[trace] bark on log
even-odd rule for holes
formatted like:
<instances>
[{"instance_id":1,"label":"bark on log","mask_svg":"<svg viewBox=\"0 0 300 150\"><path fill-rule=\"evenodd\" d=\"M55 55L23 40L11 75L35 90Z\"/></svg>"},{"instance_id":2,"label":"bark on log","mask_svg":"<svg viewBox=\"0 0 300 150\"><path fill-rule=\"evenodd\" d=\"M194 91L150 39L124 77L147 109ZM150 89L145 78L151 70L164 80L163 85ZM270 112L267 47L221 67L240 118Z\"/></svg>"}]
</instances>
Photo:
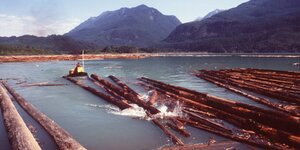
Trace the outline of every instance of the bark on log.
<instances>
[{"instance_id":1,"label":"bark on log","mask_svg":"<svg viewBox=\"0 0 300 150\"><path fill-rule=\"evenodd\" d=\"M212 76L217 76L220 78L226 78L226 84L228 84L236 86L261 94L275 98L286 101L295 103L300 104L300 97L294 94L285 93L278 91L266 88L256 84L252 84L242 81L236 79L228 78L229 77L225 75L220 73L221 72L204 71L202 70L203 73L208 74Z\"/></svg>"},{"instance_id":2,"label":"bark on log","mask_svg":"<svg viewBox=\"0 0 300 150\"><path fill-rule=\"evenodd\" d=\"M157 101L158 97L157 91L155 90L153 90L153 91L150 95L149 99L147 103L148 105L152 105Z\"/></svg>"},{"instance_id":3,"label":"bark on log","mask_svg":"<svg viewBox=\"0 0 300 150\"><path fill-rule=\"evenodd\" d=\"M122 87L124 91L131 93L137 96L140 95L138 93L133 90L133 89L128 86L123 82L116 77L111 75L107 77L109 77L109 78L121 87Z\"/></svg>"},{"instance_id":4,"label":"bark on log","mask_svg":"<svg viewBox=\"0 0 300 150\"><path fill-rule=\"evenodd\" d=\"M254 101L265 105L276 109L287 113L292 114L290 115L300 116L300 114L294 109L287 109L285 108L289 106L282 106L284 105L274 103L269 100L265 98L255 96L248 93L242 91L234 87L229 85L223 84L223 82L218 82L220 81L219 79L212 76L211 76L204 74L197 74L196 76L203 79L215 84L221 87L223 87L231 91L246 97Z\"/></svg>"},{"instance_id":5,"label":"bark on log","mask_svg":"<svg viewBox=\"0 0 300 150\"><path fill-rule=\"evenodd\" d=\"M29 115L43 126L46 131L53 137L60 150L67 150L72 149L81 150L85 150L85 148L78 142L66 131L51 119L41 112L35 107L31 104L29 103L20 95L6 83L1 82L3 83L3 84L6 88L20 105Z\"/></svg>"},{"instance_id":6,"label":"bark on log","mask_svg":"<svg viewBox=\"0 0 300 150\"><path fill-rule=\"evenodd\" d=\"M119 95L115 92L110 89L99 83L95 80L89 77L87 78L91 81L97 86L103 89L108 93L118 99L127 103L129 103L126 99Z\"/></svg>"},{"instance_id":7,"label":"bark on log","mask_svg":"<svg viewBox=\"0 0 300 150\"><path fill-rule=\"evenodd\" d=\"M27 150L25 149L32 150L41 150L40 146L39 145L30 131L27 127L21 116L19 114L8 94L6 90L3 88L1 84L0 85L0 101L2 113L4 120L4 124L8 133L8 135L9 141L13 150Z\"/></svg>"},{"instance_id":8,"label":"bark on log","mask_svg":"<svg viewBox=\"0 0 300 150\"><path fill-rule=\"evenodd\" d=\"M107 101L108 102L113 104L120 108L122 110L132 107L129 104L116 98L101 92L80 82L72 78L68 77L63 77L66 79L72 82L86 90Z\"/></svg>"},{"instance_id":9,"label":"bark on log","mask_svg":"<svg viewBox=\"0 0 300 150\"><path fill-rule=\"evenodd\" d=\"M175 125L170 123L171 122L167 122L166 125L175 131L185 136L186 137L190 137L191 134L184 129L181 128Z\"/></svg>"},{"instance_id":10,"label":"bark on log","mask_svg":"<svg viewBox=\"0 0 300 150\"><path fill-rule=\"evenodd\" d=\"M222 136L226 138L232 139L232 140L251 145L266 149L273 149L278 150L283 149L286 147L275 146L271 144L271 145L266 142L260 143L251 139L239 136L232 134L227 133L212 129L211 127L197 123L197 122L185 119L179 118L180 121L185 122L189 125L196 128L210 132L220 136Z\"/></svg>"},{"instance_id":11,"label":"bark on log","mask_svg":"<svg viewBox=\"0 0 300 150\"><path fill-rule=\"evenodd\" d=\"M120 88L119 88L105 80L100 78L100 77L94 74L92 74L91 77L100 83L109 88L121 96L132 102L145 109L151 112L151 114L156 114L160 112L159 110L154 107L153 107L149 105L144 101L140 99L135 95L131 93L129 93Z\"/></svg>"},{"instance_id":12,"label":"bark on log","mask_svg":"<svg viewBox=\"0 0 300 150\"><path fill-rule=\"evenodd\" d=\"M201 104L193 100L176 95L176 94L180 94L180 91L171 88L170 92L171 91L175 93L164 91L167 88L161 88L161 86L159 86L155 88L158 91L166 94L178 99L179 100L184 101L184 103L188 103L190 107L195 107L201 110L208 111L211 113L213 113L218 117L222 119L240 127L244 129L248 129L259 133L266 136L271 139L280 141L291 145L297 147L299 147L300 142L298 136L293 135L284 131L283 131L276 129L270 127L259 123L257 123L251 119L248 118L248 117L255 118L255 117L250 115L253 115L254 113L257 118L261 115L255 113L255 111L250 111L250 114L247 114L248 110L239 108L230 109L230 107L225 108L221 107L216 107L219 105L206 106L211 103ZM210 96L206 96L218 101L222 99L216 97ZM248 119L244 119L245 115L247 115L246 117ZM234 114L230 114L233 110ZM147 83L151 84L151 81ZM159 84L153 84L157 86ZM228 111L229 109L229 112L225 112L223 111ZM274 123L278 124L278 121ZM222 102L220 106L224 105L222 104ZM226 101L225 99L225 103L226 105ZM261 119L258 121L262 121ZM280 125L276 125L274 126L278 126ZM215 107L217 108L212 108Z\"/></svg>"},{"instance_id":13,"label":"bark on log","mask_svg":"<svg viewBox=\"0 0 300 150\"><path fill-rule=\"evenodd\" d=\"M191 91L192 96L184 93L184 95L183 92L189 91L191 90L182 88L177 89L177 87L157 81L145 78L142 78L141 80L148 83L153 85L161 89L163 89L178 95L209 106L218 108L228 112L228 113L232 113L238 115L242 117L247 117L250 119L252 119L264 124L281 129L282 130L287 131L293 133L300 134L300 130L298 127L300 126L299 119L298 117L294 117L280 112L267 110L257 107L221 98L206 94L200 93L195 91ZM206 96L204 97L200 97L204 95ZM282 122L279 125L278 122ZM181 90L184 89L184 91Z\"/></svg>"},{"instance_id":14,"label":"bark on log","mask_svg":"<svg viewBox=\"0 0 300 150\"><path fill-rule=\"evenodd\" d=\"M211 127L217 130L228 133L232 133L233 132L229 129L228 129L220 124L217 123L209 120L209 119L204 118L193 113L191 113L187 111L183 111L185 110L182 111L189 115L190 119L197 122Z\"/></svg>"},{"instance_id":15,"label":"bark on log","mask_svg":"<svg viewBox=\"0 0 300 150\"><path fill-rule=\"evenodd\" d=\"M146 112L148 116L150 116L152 118L152 122L155 124L164 131L165 134L171 139L174 144L178 145L183 146L184 144L176 135L171 132L164 126L160 123L158 119L153 118L151 114L148 112Z\"/></svg>"}]
</instances>

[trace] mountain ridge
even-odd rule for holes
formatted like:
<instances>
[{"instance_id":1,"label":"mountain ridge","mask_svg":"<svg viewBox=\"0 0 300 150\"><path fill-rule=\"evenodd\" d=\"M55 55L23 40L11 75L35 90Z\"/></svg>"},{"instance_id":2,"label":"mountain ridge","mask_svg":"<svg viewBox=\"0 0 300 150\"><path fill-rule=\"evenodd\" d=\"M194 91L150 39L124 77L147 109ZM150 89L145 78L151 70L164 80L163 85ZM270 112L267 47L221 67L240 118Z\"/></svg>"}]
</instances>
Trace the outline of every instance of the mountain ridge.
<instances>
[{"instance_id":1,"label":"mountain ridge","mask_svg":"<svg viewBox=\"0 0 300 150\"><path fill-rule=\"evenodd\" d=\"M82 23L69 32L64 35L74 38L74 39L78 40L94 43L100 46L106 46L113 45L117 46L124 45L131 46L146 47L162 40L167 37L172 30L181 23L175 16L168 15L164 15L156 9L149 7L145 5L139 5L139 6L131 8L124 7L114 11L107 11L103 13L96 17L92 17Z\"/></svg>"},{"instance_id":2,"label":"mountain ridge","mask_svg":"<svg viewBox=\"0 0 300 150\"><path fill-rule=\"evenodd\" d=\"M300 52L300 42L296 40L300 37L300 1L296 0L252 0L238 6L238 7L227 10L199 22L192 22L180 25L168 36L161 45L164 47L179 49L188 49L194 51L223 52Z\"/></svg>"}]
</instances>

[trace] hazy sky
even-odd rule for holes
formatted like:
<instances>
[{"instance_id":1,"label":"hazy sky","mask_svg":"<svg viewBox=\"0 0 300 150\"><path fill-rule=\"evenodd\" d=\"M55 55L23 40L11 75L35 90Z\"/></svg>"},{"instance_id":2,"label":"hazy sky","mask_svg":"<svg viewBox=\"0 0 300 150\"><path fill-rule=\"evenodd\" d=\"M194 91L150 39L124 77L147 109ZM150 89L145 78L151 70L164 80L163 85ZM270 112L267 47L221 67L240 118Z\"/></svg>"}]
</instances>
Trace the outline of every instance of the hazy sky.
<instances>
[{"instance_id":1,"label":"hazy sky","mask_svg":"<svg viewBox=\"0 0 300 150\"><path fill-rule=\"evenodd\" d=\"M195 20L196 18L205 16L208 13L216 9L229 9L237 6L242 3L243 3L249 0L0 0L0 36L10 36L14 35L18 36L28 34L42 36L53 34L62 34L67 32L90 17L98 16L103 12L109 10L115 10L124 7L134 7L145 3L147 6L156 8L164 14L169 15L174 15L183 23Z\"/></svg>"}]
</instances>

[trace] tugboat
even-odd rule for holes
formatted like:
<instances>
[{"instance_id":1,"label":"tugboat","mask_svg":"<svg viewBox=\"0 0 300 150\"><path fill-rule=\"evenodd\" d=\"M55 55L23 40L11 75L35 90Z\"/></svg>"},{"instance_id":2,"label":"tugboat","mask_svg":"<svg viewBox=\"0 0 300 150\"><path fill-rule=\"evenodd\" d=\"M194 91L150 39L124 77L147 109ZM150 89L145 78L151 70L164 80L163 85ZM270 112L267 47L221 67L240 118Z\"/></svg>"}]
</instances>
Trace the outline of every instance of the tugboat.
<instances>
[{"instance_id":1,"label":"tugboat","mask_svg":"<svg viewBox=\"0 0 300 150\"><path fill-rule=\"evenodd\" d=\"M88 73L84 72L84 51L82 51L82 62L83 66L81 66L79 62L77 63L75 68L70 70L69 71L69 75L68 73L67 77L81 77L88 76Z\"/></svg>"},{"instance_id":2,"label":"tugboat","mask_svg":"<svg viewBox=\"0 0 300 150\"><path fill-rule=\"evenodd\" d=\"M79 77L86 76L89 75L85 72L84 71L84 67L81 66L80 63L77 63L75 68L70 70L69 71L68 77Z\"/></svg>"}]
</instances>

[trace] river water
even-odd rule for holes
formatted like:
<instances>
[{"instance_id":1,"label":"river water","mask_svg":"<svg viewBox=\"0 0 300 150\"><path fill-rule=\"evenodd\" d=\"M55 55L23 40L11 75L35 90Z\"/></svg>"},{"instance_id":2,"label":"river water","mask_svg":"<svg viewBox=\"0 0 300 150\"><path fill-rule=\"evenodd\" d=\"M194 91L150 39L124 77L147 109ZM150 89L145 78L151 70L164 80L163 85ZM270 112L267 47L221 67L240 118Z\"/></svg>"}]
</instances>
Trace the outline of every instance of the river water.
<instances>
[{"instance_id":1,"label":"river water","mask_svg":"<svg viewBox=\"0 0 300 150\"><path fill-rule=\"evenodd\" d=\"M86 91L62 78L62 76L67 74L69 69L75 67L76 61L59 61L55 62L6 63L0 64L0 78L4 79L8 79L9 83L26 99L49 117L53 119L73 136L77 140L88 149L94 150L98 149L111 150L123 149L124 150L142 150L153 149L172 144L161 130L157 127L153 125L151 121L135 118L143 115L143 111L139 110L119 112L115 107ZM101 76L115 75L141 93L146 95L145 91L136 85L137 77L145 76L154 79L218 96L259 106L262 106L244 98L211 84L192 75L193 70L202 69L210 69L233 68L241 67L246 68L259 68L281 70L299 71L299 67L291 65L296 62L300 62L300 58L251 57L227 56L208 56L206 57L162 57L139 59L121 59L85 61L85 68L88 73L95 73ZM193 135L189 138L182 138L185 143L207 143L212 137L218 141L228 141L228 140L207 132L192 128L187 128ZM43 132L37 126L37 136L44 149L56 149L52 142L46 142L51 138L47 134ZM9 149L9 144L1 116L0 123L0 145L1 149ZM24 80L27 83L39 83L44 82L66 84L65 86L41 87L24 87ZM34 121L25 115L23 111L19 111L23 114L26 123L36 125Z\"/></svg>"}]
</instances>

